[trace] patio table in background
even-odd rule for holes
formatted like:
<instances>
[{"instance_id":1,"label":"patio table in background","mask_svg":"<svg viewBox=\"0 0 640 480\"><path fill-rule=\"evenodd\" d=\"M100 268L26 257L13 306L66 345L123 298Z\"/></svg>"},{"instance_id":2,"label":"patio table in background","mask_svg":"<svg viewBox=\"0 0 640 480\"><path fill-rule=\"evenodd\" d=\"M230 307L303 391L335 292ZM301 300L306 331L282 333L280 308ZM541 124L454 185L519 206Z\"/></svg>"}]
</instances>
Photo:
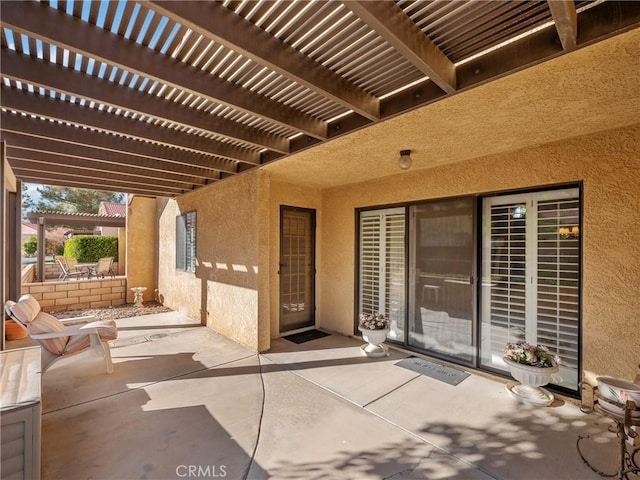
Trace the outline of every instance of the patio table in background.
<instances>
[{"instance_id":1,"label":"patio table in background","mask_svg":"<svg viewBox=\"0 0 640 480\"><path fill-rule=\"evenodd\" d=\"M84 276L85 273L87 277L87 279L90 279L93 271L94 271L97 265L97 263L78 263L76 266L77 271L82 271Z\"/></svg>"}]
</instances>

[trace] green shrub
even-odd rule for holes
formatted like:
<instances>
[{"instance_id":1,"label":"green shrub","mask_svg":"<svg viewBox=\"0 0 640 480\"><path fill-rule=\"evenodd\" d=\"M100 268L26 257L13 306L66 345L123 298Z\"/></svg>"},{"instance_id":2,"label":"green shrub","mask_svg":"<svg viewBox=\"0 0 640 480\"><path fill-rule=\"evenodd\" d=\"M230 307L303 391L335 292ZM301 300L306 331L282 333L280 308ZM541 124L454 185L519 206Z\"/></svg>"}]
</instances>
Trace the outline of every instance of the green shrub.
<instances>
[{"instance_id":1,"label":"green shrub","mask_svg":"<svg viewBox=\"0 0 640 480\"><path fill-rule=\"evenodd\" d=\"M100 258L107 257L114 257L114 261L118 261L118 236L100 236L80 235L70 238L65 242L64 251L64 256L76 258L81 263L97 262Z\"/></svg>"},{"instance_id":2,"label":"green shrub","mask_svg":"<svg viewBox=\"0 0 640 480\"><path fill-rule=\"evenodd\" d=\"M22 248L26 255L31 256L35 255L37 251L37 238L36 236L32 236L29 240L24 241L22 244Z\"/></svg>"}]
</instances>

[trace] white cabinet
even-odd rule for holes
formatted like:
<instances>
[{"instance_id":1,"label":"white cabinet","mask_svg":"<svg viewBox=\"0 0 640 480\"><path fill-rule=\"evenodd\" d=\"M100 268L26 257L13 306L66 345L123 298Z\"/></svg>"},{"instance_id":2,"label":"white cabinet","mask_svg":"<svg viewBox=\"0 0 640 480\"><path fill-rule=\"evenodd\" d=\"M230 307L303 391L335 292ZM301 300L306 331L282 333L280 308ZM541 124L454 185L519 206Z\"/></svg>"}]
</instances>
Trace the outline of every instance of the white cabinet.
<instances>
[{"instance_id":1,"label":"white cabinet","mask_svg":"<svg viewBox=\"0 0 640 480\"><path fill-rule=\"evenodd\" d=\"M26 479L40 479L41 397L41 371L40 346L0 352L0 470L3 480Z\"/></svg>"}]
</instances>

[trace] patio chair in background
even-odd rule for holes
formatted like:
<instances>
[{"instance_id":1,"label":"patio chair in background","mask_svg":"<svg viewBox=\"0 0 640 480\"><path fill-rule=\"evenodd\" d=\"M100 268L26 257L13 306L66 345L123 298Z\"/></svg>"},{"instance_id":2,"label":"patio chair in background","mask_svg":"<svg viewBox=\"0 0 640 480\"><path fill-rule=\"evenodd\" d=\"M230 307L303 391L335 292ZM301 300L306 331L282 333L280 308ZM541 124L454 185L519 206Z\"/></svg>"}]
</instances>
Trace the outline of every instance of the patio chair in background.
<instances>
[{"instance_id":1,"label":"patio chair in background","mask_svg":"<svg viewBox=\"0 0 640 480\"><path fill-rule=\"evenodd\" d=\"M75 268L75 264L77 264L77 261L74 257L73 259L62 256L54 256L54 258L58 264L61 270L58 280L67 280L70 278L82 278L85 272L79 271ZM74 264L72 269L70 263Z\"/></svg>"},{"instance_id":2,"label":"patio chair in background","mask_svg":"<svg viewBox=\"0 0 640 480\"><path fill-rule=\"evenodd\" d=\"M57 360L82 352L91 348L96 348L104 357L107 374L113 372L113 366L108 341L116 339L118 335L117 326L113 320L103 320L97 321L93 316L73 318L62 320L42 311L39 303L32 295L28 294L22 296L17 303L12 301L6 301L5 306L5 313L27 332L32 339L38 341L42 348L42 374Z\"/></svg>"},{"instance_id":3,"label":"patio chair in background","mask_svg":"<svg viewBox=\"0 0 640 480\"><path fill-rule=\"evenodd\" d=\"M104 257L99 259L97 265L91 268L89 274L89 278L93 276L105 278L103 277L108 274L114 279L115 275L112 268L113 266L113 257Z\"/></svg>"}]
</instances>

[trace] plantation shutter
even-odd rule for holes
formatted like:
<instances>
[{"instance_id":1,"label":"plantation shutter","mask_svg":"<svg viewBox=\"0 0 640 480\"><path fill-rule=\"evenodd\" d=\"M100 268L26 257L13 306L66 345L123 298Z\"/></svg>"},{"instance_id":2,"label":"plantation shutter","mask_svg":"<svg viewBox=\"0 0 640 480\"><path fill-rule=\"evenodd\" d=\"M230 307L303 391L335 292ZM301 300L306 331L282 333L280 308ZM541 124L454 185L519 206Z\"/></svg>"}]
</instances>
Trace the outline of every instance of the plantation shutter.
<instances>
[{"instance_id":1,"label":"plantation shutter","mask_svg":"<svg viewBox=\"0 0 640 480\"><path fill-rule=\"evenodd\" d=\"M196 262L196 211L192 212L188 212L185 216L186 238L185 254L186 252L185 267L186 271L191 272L195 272Z\"/></svg>"},{"instance_id":2,"label":"plantation shutter","mask_svg":"<svg viewBox=\"0 0 640 480\"><path fill-rule=\"evenodd\" d=\"M569 199L542 201L538 203L538 214L537 313L537 341L548 346L560 355L564 368L578 368L579 294L579 200L575 198Z\"/></svg>"},{"instance_id":3,"label":"plantation shutter","mask_svg":"<svg viewBox=\"0 0 640 480\"><path fill-rule=\"evenodd\" d=\"M495 286L491 289L489 315L492 331L490 347L492 351L501 351L508 341L525 340L526 302L525 292L526 284L525 273L526 251L526 241L525 218L514 218L512 213L520 204L492 205L490 211L490 220L491 256L490 269L491 283Z\"/></svg>"},{"instance_id":4,"label":"plantation shutter","mask_svg":"<svg viewBox=\"0 0 640 480\"><path fill-rule=\"evenodd\" d=\"M176 269L191 272L195 272L196 260L196 212L192 211L176 217Z\"/></svg>"},{"instance_id":5,"label":"plantation shutter","mask_svg":"<svg viewBox=\"0 0 640 480\"><path fill-rule=\"evenodd\" d=\"M181 270L185 270L186 264L186 232L185 217L182 215L176 216L176 269Z\"/></svg>"},{"instance_id":6,"label":"plantation shutter","mask_svg":"<svg viewBox=\"0 0 640 480\"><path fill-rule=\"evenodd\" d=\"M379 312L383 313L390 319L392 327L390 338L400 338L400 331L404 325L405 307L405 208L400 208L374 211L362 212L360 219L360 248L359 271L360 288L359 301L359 311L369 313Z\"/></svg>"},{"instance_id":7,"label":"plantation shutter","mask_svg":"<svg viewBox=\"0 0 640 480\"><path fill-rule=\"evenodd\" d=\"M380 273L381 269L380 248L382 242L380 236L380 227L382 220L382 216L378 214L372 215L367 212L362 214L360 230L360 312L372 313L378 311L380 303L380 283L381 285Z\"/></svg>"}]
</instances>

